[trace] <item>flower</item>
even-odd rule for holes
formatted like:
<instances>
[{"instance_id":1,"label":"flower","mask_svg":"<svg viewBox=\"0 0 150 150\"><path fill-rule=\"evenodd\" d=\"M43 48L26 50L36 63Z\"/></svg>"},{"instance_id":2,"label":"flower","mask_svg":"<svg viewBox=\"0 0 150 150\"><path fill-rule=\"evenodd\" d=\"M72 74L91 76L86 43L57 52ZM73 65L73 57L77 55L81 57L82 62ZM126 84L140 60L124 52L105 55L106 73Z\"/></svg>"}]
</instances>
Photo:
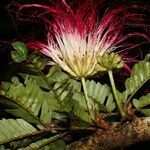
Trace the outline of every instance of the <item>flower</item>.
<instances>
[{"instance_id":1,"label":"flower","mask_svg":"<svg viewBox=\"0 0 150 150\"><path fill-rule=\"evenodd\" d=\"M52 0L52 4L50 6L38 4L27 4L20 7L19 12L22 12L23 9L30 8L37 8L37 13L39 9L39 15L35 16L39 18L44 21L47 31L47 42L39 42L37 41L28 43L29 47L34 49L38 48L42 53L51 58L55 63L60 65L62 69L71 74L71 75L80 79L81 78L91 76L96 73L95 67L97 63L97 55L102 56L106 53L109 53L116 50L117 48L121 48L122 56L124 51L126 53L128 49L138 46L139 43L135 44L127 43L126 39L133 37L139 37L148 38L143 34L138 32L128 33L122 33L130 26L142 26L143 20L138 14L131 11L139 7L129 6L131 7L121 6L112 10L106 11L103 17L100 19L98 11L102 4L102 0L99 2L94 2L94 0L88 0L84 2L78 2L78 0L72 0L72 2L68 3L64 0L61 0L61 2L56 2ZM33 16L29 18L33 18Z\"/></svg>"}]
</instances>

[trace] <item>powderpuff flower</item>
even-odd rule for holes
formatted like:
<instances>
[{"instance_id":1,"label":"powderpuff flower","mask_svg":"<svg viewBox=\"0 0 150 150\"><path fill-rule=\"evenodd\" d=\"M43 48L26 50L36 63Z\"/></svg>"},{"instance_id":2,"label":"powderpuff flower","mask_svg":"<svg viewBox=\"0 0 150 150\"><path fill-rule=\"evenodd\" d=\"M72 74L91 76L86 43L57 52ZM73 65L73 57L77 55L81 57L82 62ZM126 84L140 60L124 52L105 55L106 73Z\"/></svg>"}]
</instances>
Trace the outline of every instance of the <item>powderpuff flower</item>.
<instances>
[{"instance_id":1,"label":"powderpuff flower","mask_svg":"<svg viewBox=\"0 0 150 150\"><path fill-rule=\"evenodd\" d=\"M139 43L135 44L129 43L127 39L133 37L141 37L147 39L149 38L146 35L138 32L129 32L125 33L126 29L131 26L142 27L144 26L143 20L141 16L134 11L134 9L138 9L138 7L132 6L121 6L112 10L107 10L101 18L99 15L99 10L102 6L102 0L98 2L94 2L94 0L88 0L81 2L77 0L73 0L68 3L64 0L57 2L55 0L51 0L50 5L34 4L27 4L20 7L18 13L23 15L23 10L27 11L32 12L31 16L26 20L31 21L35 17L41 18L40 19L45 22L47 35L46 38L47 42L35 41L28 43L28 47L32 49L39 49L44 54L49 57L64 70L69 73L73 76L80 79L86 77L93 75L98 72L94 69L97 64L97 55L103 56L105 53L109 53L119 48L122 56L128 51L133 48L139 45ZM32 14L37 14L33 16Z\"/></svg>"}]
</instances>

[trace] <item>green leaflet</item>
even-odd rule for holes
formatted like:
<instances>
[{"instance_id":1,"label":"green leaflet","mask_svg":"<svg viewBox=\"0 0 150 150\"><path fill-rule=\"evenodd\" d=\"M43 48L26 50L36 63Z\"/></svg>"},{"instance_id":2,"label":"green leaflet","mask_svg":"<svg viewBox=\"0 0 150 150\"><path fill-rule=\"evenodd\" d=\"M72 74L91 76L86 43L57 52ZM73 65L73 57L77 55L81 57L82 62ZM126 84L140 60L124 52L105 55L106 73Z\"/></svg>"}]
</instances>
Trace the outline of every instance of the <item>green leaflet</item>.
<instances>
[{"instance_id":1,"label":"green leaflet","mask_svg":"<svg viewBox=\"0 0 150 150\"><path fill-rule=\"evenodd\" d=\"M89 118L88 114L86 110L86 106L83 107L81 103L80 103L81 101L85 102L84 97L85 96L80 97L74 96L77 93L81 91L81 83L73 79L69 78L69 76L63 72L61 70L59 66L55 65L50 69L48 74L46 75L47 83L42 77L38 76L29 76L32 78L36 80L40 86L44 88L49 89L47 82L50 84L55 92L55 96L57 97L57 100L61 106L61 111L64 111L73 114L84 121L89 122Z\"/></svg>"},{"instance_id":2,"label":"green leaflet","mask_svg":"<svg viewBox=\"0 0 150 150\"><path fill-rule=\"evenodd\" d=\"M62 72L61 68L57 65L56 65L51 68L46 76L46 77L48 81L48 83L58 82L62 82L67 79L69 78L68 75L63 72Z\"/></svg>"},{"instance_id":3,"label":"green leaflet","mask_svg":"<svg viewBox=\"0 0 150 150\"><path fill-rule=\"evenodd\" d=\"M36 71L35 67L39 69L39 70L43 70L47 64L47 60L45 58L41 57L42 56L38 53L31 53L28 58L28 60L32 62L32 64L27 65L29 68Z\"/></svg>"},{"instance_id":4,"label":"green leaflet","mask_svg":"<svg viewBox=\"0 0 150 150\"><path fill-rule=\"evenodd\" d=\"M88 97L91 98L91 105L95 105L92 107L94 107L100 112L109 113L107 112L112 112L115 108L116 107L115 103L113 99L113 96L110 89L106 84L104 85L103 85L98 82L97 84L96 82L92 80L92 81L87 80L86 82L86 86L88 87L87 89Z\"/></svg>"},{"instance_id":5,"label":"green leaflet","mask_svg":"<svg viewBox=\"0 0 150 150\"><path fill-rule=\"evenodd\" d=\"M11 55L12 59L16 62L21 62L26 60L28 55L28 50L25 44L21 42L15 42L13 43L12 44L12 45L15 50L13 51L11 51Z\"/></svg>"},{"instance_id":6,"label":"green leaflet","mask_svg":"<svg viewBox=\"0 0 150 150\"><path fill-rule=\"evenodd\" d=\"M124 102L122 103L126 103L132 99L133 97L138 91L146 82L150 80L150 65L149 54L146 55L144 60L139 62L133 66L133 68L129 78L126 80L125 85L126 89L125 91L121 93L118 90L118 94L119 98Z\"/></svg>"},{"instance_id":7,"label":"green leaflet","mask_svg":"<svg viewBox=\"0 0 150 150\"><path fill-rule=\"evenodd\" d=\"M150 79L150 61L140 61L139 63L135 64L131 73L130 78L127 79L125 83L126 89L128 93L130 96L128 100L130 100L134 95L144 84L145 83Z\"/></svg>"},{"instance_id":8,"label":"green leaflet","mask_svg":"<svg viewBox=\"0 0 150 150\"><path fill-rule=\"evenodd\" d=\"M139 109L140 109L150 104L150 93L145 96L142 96L139 100L135 99L133 101L134 106Z\"/></svg>"},{"instance_id":9,"label":"green leaflet","mask_svg":"<svg viewBox=\"0 0 150 150\"><path fill-rule=\"evenodd\" d=\"M14 108L14 106L6 109L6 111L16 116L21 117L25 119L30 122L35 123L41 124L42 122L44 123L48 123L51 121L52 117L52 113L54 109L58 108L59 104L58 106L57 102L53 96L53 94L49 92L42 91L36 81L32 79L27 77L24 83L25 84L20 83L18 79L19 78L14 77L13 79L12 77L12 83L10 83L9 88L8 90L3 91L3 97L4 95L7 99L8 102L9 100L9 99L17 105L18 106ZM38 116L40 116L40 119L42 120L39 120ZM30 119L33 117L35 119Z\"/></svg>"},{"instance_id":10,"label":"green leaflet","mask_svg":"<svg viewBox=\"0 0 150 150\"><path fill-rule=\"evenodd\" d=\"M145 115L148 116L150 116L150 108L144 108L149 105L150 105L150 93L145 96L142 96L139 100L135 99L133 99L133 105L141 112Z\"/></svg>"},{"instance_id":11,"label":"green leaflet","mask_svg":"<svg viewBox=\"0 0 150 150\"><path fill-rule=\"evenodd\" d=\"M72 79L68 79L66 80L65 80L61 83L57 83L54 85L54 89L57 95L62 106L64 111L72 114L84 121L86 122L90 122L89 114L88 114L87 110L84 96L79 92L81 87L80 83Z\"/></svg>"},{"instance_id":12,"label":"green leaflet","mask_svg":"<svg viewBox=\"0 0 150 150\"><path fill-rule=\"evenodd\" d=\"M12 140L18 137L24 136L25 135L30 134L37 131L34 127L22 119L4 119L0 120L0 145L2 144L11 141L9 142L14 141Z\"/></svg>"},{"instance_id":13,"label":"green leaflet","mask_svg":"<svg viewBox=\"0 0 150 150\"><path fill-rule=\"evenodd\" d=\"M129 95L127 90L125 90L125 91L121 93L122 92L117 91L118 96L120 100L124 103L126 103L128 96Z\"/></svg>"},{"instance_id":14,"label":"green leaflet","mask_svg":"<svg viewBox=\"0 0 150 150\"><path fill-rule=\"evenodd\" d=\"M91 123L91 120L89 114L87 110L87 107L85 99L84 94L82 94L78 92L74 92L72 99L73 100L69 103L72 105L72 112L76 117L77 115L77 118L85 122L90 123Z\"/></svg>"}]
</instances>

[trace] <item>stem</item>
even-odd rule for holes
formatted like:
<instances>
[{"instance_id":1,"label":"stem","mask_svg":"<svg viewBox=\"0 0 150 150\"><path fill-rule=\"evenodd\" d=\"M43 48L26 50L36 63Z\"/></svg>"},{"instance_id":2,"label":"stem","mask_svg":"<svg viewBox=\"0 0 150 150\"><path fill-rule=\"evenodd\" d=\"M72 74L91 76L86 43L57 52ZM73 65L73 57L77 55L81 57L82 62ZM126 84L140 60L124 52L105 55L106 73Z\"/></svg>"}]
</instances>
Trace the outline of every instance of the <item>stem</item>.
<instances>
[{"instance_id":1,"label":"stem","mask_svg":"<svg viewBox=\"0 0 150 150\"><path fill-rule=\"evenodd\" d=\"M119 109L122 119L125 119L126 118L126 114L123 103L119 98L117 92L114 80L113 75L111 70L108 71L108 72L111 84L113 92L116 102L117 105Z\"/></svg>"},{"instance_id":2,"label":"stem","mask_svg":"<svg viewBox=\"0 0 150 150\"><path fill-rule=\"evenodd\" d=\"M90 100L87 94L87 90L84 76L82 79L81 77L81 80L84 92L86 103L89 114L91 119L94 119L94 117L91 111L92 109L91 105L90 104Z\"/></svg>"}]
</instances>

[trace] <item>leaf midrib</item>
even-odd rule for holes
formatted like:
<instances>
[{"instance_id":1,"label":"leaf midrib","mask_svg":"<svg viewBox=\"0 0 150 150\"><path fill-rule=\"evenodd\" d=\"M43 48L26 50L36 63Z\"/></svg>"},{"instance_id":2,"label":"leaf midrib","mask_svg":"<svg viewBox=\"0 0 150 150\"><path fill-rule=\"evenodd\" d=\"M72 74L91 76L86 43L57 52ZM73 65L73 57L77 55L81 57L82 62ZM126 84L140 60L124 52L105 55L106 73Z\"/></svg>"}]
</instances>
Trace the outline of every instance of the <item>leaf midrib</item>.
<instances>
[{"instance_id":1,"label":"leaf midrib","mask_svg":"<svg viewBox=\"0 0 150 150\"><path fill-rule=\"evenodd\" d=\"M36 122L37 120L39 124L45 127L47 127L44 123L44 122L34 115L32 111L31 111L21 103L17 100L13 98L11 98L5 95L5 96L0 94L0 96L6 98L10 101L11 101L17 105L24 110L30 115L34 118L35 118Z\"/></svg>"}]
</instances>

